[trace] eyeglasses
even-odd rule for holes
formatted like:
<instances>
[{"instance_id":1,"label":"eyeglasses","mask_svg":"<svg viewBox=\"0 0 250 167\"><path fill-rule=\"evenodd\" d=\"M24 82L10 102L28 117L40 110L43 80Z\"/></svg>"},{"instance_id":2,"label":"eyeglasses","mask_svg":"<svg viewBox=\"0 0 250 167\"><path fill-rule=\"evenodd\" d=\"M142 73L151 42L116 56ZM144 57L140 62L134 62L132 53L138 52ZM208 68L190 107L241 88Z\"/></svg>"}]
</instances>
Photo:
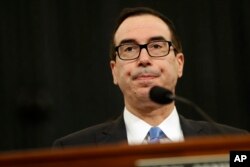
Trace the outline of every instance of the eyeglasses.
<instances>
[{"instance_id":1,"label":"eyeglasses","mask_svg":"<svg viewBox=\"0 0 250 167\"><path fill-rule=\"evenodd\" d=\"M114 48L117 53L118 57L122 60L132 60L137 59L140 55L141 49L145 48L150 56L153 57L163 57L168 55L170 51L170 47L172 46L172 42L168 41L153 41L146 44L141 45L137 44L122 44Z\"/></svg>"}]
</instances>

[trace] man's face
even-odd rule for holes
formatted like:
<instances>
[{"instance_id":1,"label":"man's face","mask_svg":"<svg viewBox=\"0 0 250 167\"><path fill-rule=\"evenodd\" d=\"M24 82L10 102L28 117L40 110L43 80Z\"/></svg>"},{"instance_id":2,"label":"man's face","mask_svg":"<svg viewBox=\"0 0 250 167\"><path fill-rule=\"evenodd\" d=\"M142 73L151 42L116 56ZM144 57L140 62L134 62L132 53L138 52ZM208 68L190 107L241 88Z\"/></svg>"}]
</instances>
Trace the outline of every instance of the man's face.
<instances>
[{"instance_id":1,"label":"man's face","mask_svg":"<svg viewBox=\"0 0 250 167\"><path fill-rule=\"evenodd\" d=\"M142 49L139 58L135 60L122 60L116 55L116 61L111 61L110 63L112 71L113 79L114 83L119 86L124 95L125 101L130 100L135 98L144 99L148 99L148 95L150 88L157 85L169 89L174 92L177 81L178 78L182 76L183 67L184 63L184 58L182 53L175 54L172 46L168 55L164 57L150 57L147 52L146 49ZM164 40L171 41L171 33L167 25L159 18L152 15L142 15L130 17L123 21L117 30L114 37L115 47L126 41L130 43L145 44L159 38Z\"/></svg>"}]
</instances>

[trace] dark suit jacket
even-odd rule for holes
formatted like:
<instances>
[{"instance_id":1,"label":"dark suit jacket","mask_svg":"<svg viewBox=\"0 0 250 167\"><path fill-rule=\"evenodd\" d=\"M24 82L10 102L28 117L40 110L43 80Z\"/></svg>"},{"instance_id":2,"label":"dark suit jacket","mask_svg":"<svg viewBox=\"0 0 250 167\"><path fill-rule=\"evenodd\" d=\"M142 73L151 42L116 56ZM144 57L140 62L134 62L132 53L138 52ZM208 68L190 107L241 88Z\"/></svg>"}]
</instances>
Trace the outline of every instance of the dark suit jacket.
<instances>
[{"instance_id":1,"label":"dark suit jacket","mask_svg":"<svg viewBox=\"0 0 250 167\"><path fill-rule=\"evenodd\" d=\"M104 123L84 129L80 131L71 134L56 140L53 145L53 147L65 147L70 146L89 145L93 145L98 146L98 145L114 143L123 142L127 143L127 138L125 125L124 120L122 115L114 121ZM180 121L183 133L185 138L195 136L200 136L226 134L248 134L247 131L228 126L220 124L214 124L203 121L196 121L185 118L180 115Z\"/></svg>"}]
</instances>

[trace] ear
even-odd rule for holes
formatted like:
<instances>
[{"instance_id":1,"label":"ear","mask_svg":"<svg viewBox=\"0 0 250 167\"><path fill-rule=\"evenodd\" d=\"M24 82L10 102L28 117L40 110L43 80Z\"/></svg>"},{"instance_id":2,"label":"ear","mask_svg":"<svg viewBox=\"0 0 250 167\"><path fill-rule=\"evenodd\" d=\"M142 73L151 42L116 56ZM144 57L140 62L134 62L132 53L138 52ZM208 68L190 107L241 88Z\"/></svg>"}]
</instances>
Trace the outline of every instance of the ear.
<instances>
[{"instance_id":1,"label":"ear","mask_svg":"<svg viewBox=\"0 0 250 167\"><path fill-rule=\"evenodd\" d=\"M184 54L182 53L177 53L176 56L178 72L178 77L181 78L183 74L184 64Z\"/></svg>"},{"instance_id":2,"label":"ear","mask_svg":"<svg viewBox=\"0 0 250 167\"><path fill-rule=\"evenodd\" d=\"M118 84L116 77L117 72L116 69L117 71L116 66L116 61L112 60L110 61L110 65L112 73L113 78L113 82L115 85L119 85Z\"/></svg>"}]
</instances>

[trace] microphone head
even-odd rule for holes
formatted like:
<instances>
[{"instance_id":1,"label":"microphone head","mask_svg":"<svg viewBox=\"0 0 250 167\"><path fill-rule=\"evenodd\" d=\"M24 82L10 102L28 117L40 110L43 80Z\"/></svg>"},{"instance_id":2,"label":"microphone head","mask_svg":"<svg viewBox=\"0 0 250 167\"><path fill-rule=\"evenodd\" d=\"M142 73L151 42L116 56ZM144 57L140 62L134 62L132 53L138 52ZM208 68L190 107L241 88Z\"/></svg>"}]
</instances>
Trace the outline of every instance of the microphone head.
<instances>
[{"instance_id":1,"label":"microphone head","mask_svg":"<svg viewBox=\"0 0 250 167\"><path fill-rule=\"evenodd\" d=\"M150 99L155 102L159 104L168 104L172 102L173 101L172 96L173 95L171 91L162 87L157 86L153 86L155 87L152 87L149 93Z\"/></svg>"}]
</instances>

